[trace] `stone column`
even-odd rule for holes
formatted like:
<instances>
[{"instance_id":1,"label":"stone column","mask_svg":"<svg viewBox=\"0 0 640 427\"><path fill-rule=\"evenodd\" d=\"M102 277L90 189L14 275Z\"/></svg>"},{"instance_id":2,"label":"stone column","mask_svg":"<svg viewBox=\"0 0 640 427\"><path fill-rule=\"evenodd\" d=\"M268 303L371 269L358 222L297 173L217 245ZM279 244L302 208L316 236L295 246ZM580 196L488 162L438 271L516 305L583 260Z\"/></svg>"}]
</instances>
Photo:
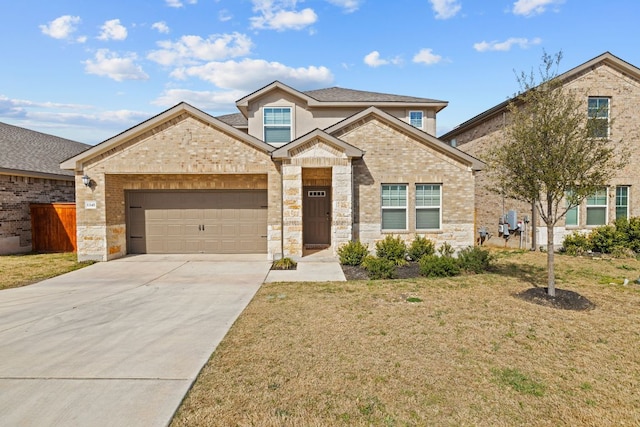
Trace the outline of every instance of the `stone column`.
<instances>
[{"instance_id":1,"label":"stone column","mask_svg":"<svg viewBox=\"0 0 640 427\"><path fill-rule=\"evenodd\" d=\"M303 251L303 246L302 199L302 167L295 165L283 165L282 170L283 182L282 180L283 190L283 243L284 257L302 257Z\"/></svg>"},{"instance_id":2,"label":"stone column","mask_svg":"<svg viewBox=\"0 0 640 427\"><path fill-rule=\"evenodd\" d=\"M337 249L342 245L348 242L352 239L353 205L352 167L349 161L348 165L332 167L332 214L331 241L334 254L337 254Z\"/></svg>"}]
</instances>

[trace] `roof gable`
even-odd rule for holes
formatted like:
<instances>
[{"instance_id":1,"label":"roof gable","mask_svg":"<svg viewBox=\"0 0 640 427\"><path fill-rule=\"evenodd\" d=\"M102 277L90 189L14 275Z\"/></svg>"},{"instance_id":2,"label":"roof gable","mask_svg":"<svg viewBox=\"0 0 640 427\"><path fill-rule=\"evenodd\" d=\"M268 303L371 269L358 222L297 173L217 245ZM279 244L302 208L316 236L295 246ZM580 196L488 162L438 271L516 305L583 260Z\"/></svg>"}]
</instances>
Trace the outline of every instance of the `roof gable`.
<instances>
[{"instance_id":1,"label":"roof gable","mask_svg":"<svg viewBox=\"0 0 640 427\"><path fill-rule=\"evenodd\" d=\"M256 138L249 135L220 120L215 118L192 106L183 102L101 143L78 155L68 159L61 163L61 167L65 169L70 169L81 170L83 163L100 155L122 144L147 132L160 125L178 117L186 113L204 122L245 142L256 149L270 154L275 148Z\"/></svg>"},{"instance_id":2,"label":"roof gable","mask_svg":"<svg viewBox=\"0 0 640 427\"><path fill-rule=\"evenodd\" d=\"M272 159L286 159L301 155L303 151L313 145L317 146L317 142L320 141L342 153L349 158L359 158L363 156L364 152L358 148L351 145L319 129L317 129L275 150L272 154ZM313 155L317 156L317 152Z\"/></svg>"},{"instance_id":3,"label":"roof gable","mask_svg":"<svg viewBox=\"0 0 640 427\"><path fill-rule=\"evenodd\" d=\"M410 135L427 147L442 153L451 158L470 167L474 170L480 170L484 168L484 163L478 159L450 146L442 141L423 131L375 107L370 107L324 130L329 134L338 135L351 126L356 125L361 121L369 118L374 117L405 133Z\"/></svg>"}]
</instances>

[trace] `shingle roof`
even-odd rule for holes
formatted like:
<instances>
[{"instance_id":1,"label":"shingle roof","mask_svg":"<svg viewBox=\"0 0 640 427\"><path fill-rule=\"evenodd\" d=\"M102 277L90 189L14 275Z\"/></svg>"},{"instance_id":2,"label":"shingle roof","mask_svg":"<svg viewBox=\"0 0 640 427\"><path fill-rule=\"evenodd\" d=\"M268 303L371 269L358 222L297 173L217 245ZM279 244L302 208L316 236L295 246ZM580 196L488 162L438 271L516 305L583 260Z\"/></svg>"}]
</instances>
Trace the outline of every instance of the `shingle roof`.
<instances>
[{"instance_id":1,"label":"shingle roof","mask_svg":"<svg viewBox=\"0 0 640 427\"><path fill-rule=\"evenodd\" d=\"M328 88L301 92L321 102L387 102L420 103L446 103L446 101L415 97L374 92L356 90L337 87Z\"/></svg>"},{"instance_id":2,"label":"shingle roof","mask_svg":"<svg viewBox=\"0 0 640 427\"><path fill-rule=\"evenodd\" d=\"M219 120L229 125L236 127L248 127L248 122L247 118L245 118L243 114L239 113L230 114L214 117Z\"/></svg>"},{"instance_id":3,"label":"shingle roof","mask_svg":"<svg viewBox=\"0 0 640 427\"><path fill-rule=\"evenodd\" d=\"M59 164L63 161L91 147L89 145L11 125L0 122L0 169L21 172L28 175L29 173L65 176L73 176L75 172L61 169Z\"/></svg>"}]
</instances>

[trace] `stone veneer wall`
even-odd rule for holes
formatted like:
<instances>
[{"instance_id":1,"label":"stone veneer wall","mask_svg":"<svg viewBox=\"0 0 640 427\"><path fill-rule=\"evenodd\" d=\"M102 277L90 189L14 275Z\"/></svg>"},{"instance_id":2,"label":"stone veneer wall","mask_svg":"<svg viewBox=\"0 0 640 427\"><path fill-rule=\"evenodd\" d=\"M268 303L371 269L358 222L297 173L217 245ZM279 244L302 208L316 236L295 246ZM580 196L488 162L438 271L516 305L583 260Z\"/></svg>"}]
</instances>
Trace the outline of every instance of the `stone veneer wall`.
<instances>
[{"instance_id":1,"label":"stone veneer wall","mask_svg":"<svg viewBox=\"0 0 640 427\"><path fill-rule=\"evenodd\" d=\"M61 180L9 175L0 175L0 254L22 253L31 251L32 247L30 208L30 203L50 203L75 202L75 192L74 183L71 177L67 180Z\"/></svg>"},{"instance_id":2,"label":"stone veneer wall","mask_svg":"<svg viewBox=\"0 0 640 427\"><path fill-rule=\"evenodd\" d=\"M474 244L474 173L470 168L464 165L396 128L373 117L354 124L334 136L362 149L366 153L364 157L353 162L353 178L354 221L352 235L373 249L376 242L383 239L387 234L399 235L406 241L412 241L417 234L427 237L440 246L446 241L457 249L469 246ZM407 184L408 192L408 222L406 230L389 232L381 230L381 184ZM415 229L415 184L442 184L442 220L441 229L436 231L424 231Z\"/></svg>"},{"instance_id":3,"label":"stone veneer wall","mask_svg":"<svg viewBox=\"0 0 640 427\"><path fill-rule=\"evenodd\" d=\"M77 197L78 259L105 261L126 255L125 190L161 189L180 190L269 188L268 225L268 258L280 251L280 172L267 153L257 149L244 142L185 113L160 125L129 141L125 142L84 165L85 171L76 173ZM93 180L91 188L82 185L81 178L83 172ZM96 203L96 209L85 209L87 201Z\"/></svg>"},{"instance_id":4,"label":"stone veneer wall","mask_svg":"<svg viewBox=\"0 0 640 427\"><path fill-rule=\"evenodd\" d=\"M621 185L630 186L629 203L629 216L640 216L640 175L636 171L640 158L640 121L638 115L638 105L640 105L640 82L605 65L600 65L576 76L565 86L584 99L585 117L587 113L587 98L591 96L610 97L610 111L613 122L611 129L611 137L614 143L621 143L628 146L629 152L625 165L607 185L609 186L608 217L611 223L615 218L615 187ZM487 242L494 245L519 246L519 236L513 236L507 243L498 234L498 220L502 213L512 209L516 210L520 219L525 215L532 216L531 206L511 199L504 199L491 190L491 184L482 171L476 180L476 214L478 227L485 226L494 236ZM503 138L503 128L508 116L501 114L484 121L455 136L459 149L482 160L488 150ZM586 206L584 202L579 209L580 226L565 227L563 222L554 229L554 245L561 245L565 235L578 231L588 232L592 227L585 226ZM545 245L547 240L545 223L538 221L537 240L538 246ZM530 231L526 235L526 241L530 243L532 238Z\"/></svg>"}]
</instances>

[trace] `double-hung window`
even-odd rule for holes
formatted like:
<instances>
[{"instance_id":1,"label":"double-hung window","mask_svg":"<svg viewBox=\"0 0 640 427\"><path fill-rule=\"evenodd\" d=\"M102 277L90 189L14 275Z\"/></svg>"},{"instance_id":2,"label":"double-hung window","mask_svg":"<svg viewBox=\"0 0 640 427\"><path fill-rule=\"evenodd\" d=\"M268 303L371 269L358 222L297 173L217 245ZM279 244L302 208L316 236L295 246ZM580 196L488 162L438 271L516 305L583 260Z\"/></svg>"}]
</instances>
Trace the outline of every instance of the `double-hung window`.
<instances>
[{"instance_id":1,"label":"double-hung window","mask_svg":"<svg viewBox=\"0 0 640 427\"><path fill-rule=\"evenodd\" d=\"M607 188L604 187L599 189L593 194L587 197L586 207L587 211L586 225L590 226L595 225L605 225L607 222Z\"/></svg>"},{"instance_id":2,"label":"double-hung window","mask_svg":"<svg viewBox=\"0 0 640 427\"><path fill-rule=\"evenodd\" d=\"M263 110L264 141L270 144L277 145L282 145L291 141L291 125L292 121L291 116L291 107L265 107Z\"/></svg>"},{"instance_id":3,"label":"double-hung window","mask_svg":"<svg viewBox=\"0 0 640 427\"><path fill-rule=\"evenodd\" d=\"M609 134L609 98L603 97L588 97L588 108L589 130L592 136L598 138L608 138Z\"/></svg>"},{"instance_id":4,"label":"double-hung window","mask_svg":"<svg viewBox=\"0 0 640 427\"><path fill-rule=\"evenodd\" d=\"M423 129L423 111L410 111L409 114L410 124L415 127L419 129Z\"/></svg>"},{"instance_id":5,"label":"double-hung window","mask_svg":"<svg viewBox=\"0 0 640 427\"><path fill-rule=\"evenodd\" d=\"M382 225L382 230L407 230L407 184L383 184L381 189Z\"/></svg>"},{"instance_id":6,"label":"double-hung window","mask_svg":"<svg viewBox=\"0 0 640 427\"><path fill-rule=\"evenodd\" d=\"M567 191L565 194L566 205L567 209L565 216L565 226L577 226L579 223L579 205L573 204L570 199L573 195L573 191Z\"/></svg>"},{"instance_id":7,"label":"double-hung window","mask_svg":"<svg viewBox=\"0 0 640 427\"><path fill-rule=\"evenodd\" d=\"M616 219L624 218L628 218L629 214L628 212L629 204L629 186L617 186L616 189L616 206L615 204L616 212Z\"/></svg>"},{"instance_id":8,"label":"double-hung window","mask_svg":"<svg viewBox=\"0 0 640 427\"><path fill-rule=\"evenodd\" d=\"M420 230L435 229L440 229L441 217L441 184L416 184L416 229Z\"/></svg>"}]
</instances>

